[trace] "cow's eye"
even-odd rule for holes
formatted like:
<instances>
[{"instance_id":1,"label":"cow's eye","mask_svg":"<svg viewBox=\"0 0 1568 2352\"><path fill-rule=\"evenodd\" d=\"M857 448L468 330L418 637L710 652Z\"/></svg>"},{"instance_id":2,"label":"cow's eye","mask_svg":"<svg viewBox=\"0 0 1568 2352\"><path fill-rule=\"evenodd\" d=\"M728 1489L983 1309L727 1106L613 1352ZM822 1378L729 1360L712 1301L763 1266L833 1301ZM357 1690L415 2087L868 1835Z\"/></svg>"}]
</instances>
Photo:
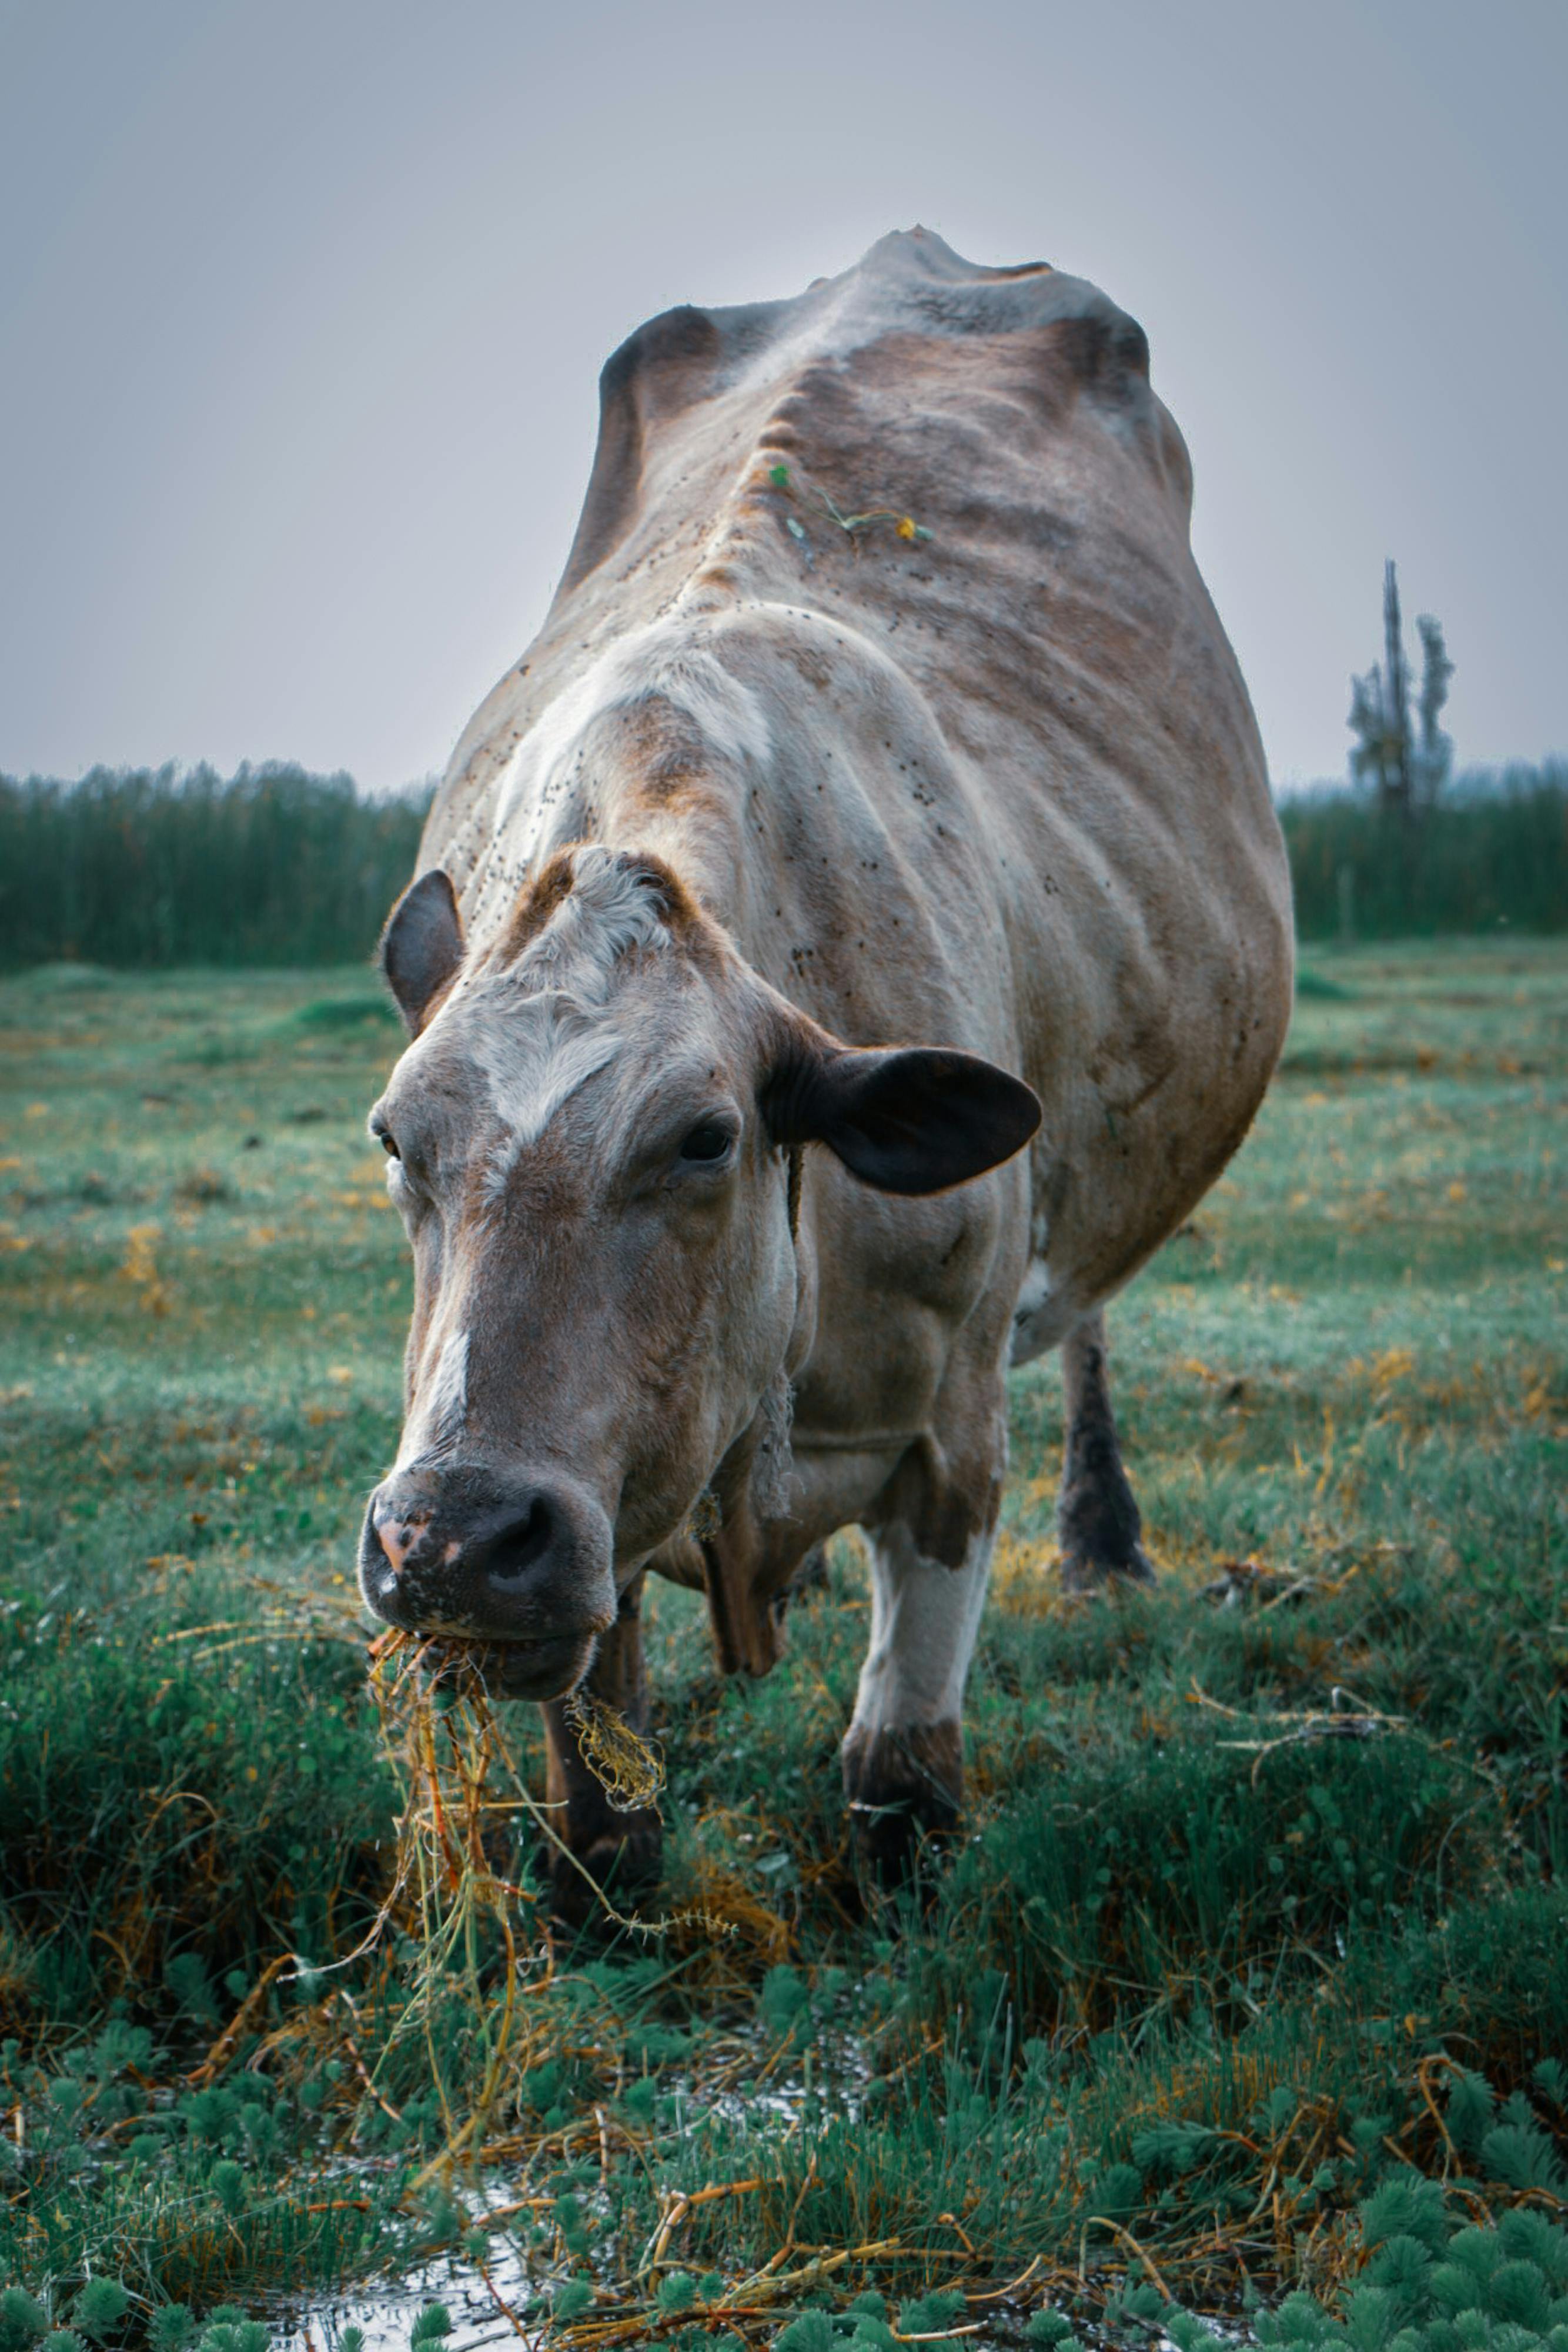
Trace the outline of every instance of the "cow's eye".
<instances>
[{"instance_id":1,"label":"cow's eye","mask_svg":"<svg viewBox=\"0 0 1568 2352\"><path fill-rule=\"evenodd\" d=\"M712 1163L723 1159L729 1150L733 1139L730 1128L709 1120L700 1124L688 1132L681 1146L681 1157L685 1160L702 1163Z\"/></svg>"}]
</instances>

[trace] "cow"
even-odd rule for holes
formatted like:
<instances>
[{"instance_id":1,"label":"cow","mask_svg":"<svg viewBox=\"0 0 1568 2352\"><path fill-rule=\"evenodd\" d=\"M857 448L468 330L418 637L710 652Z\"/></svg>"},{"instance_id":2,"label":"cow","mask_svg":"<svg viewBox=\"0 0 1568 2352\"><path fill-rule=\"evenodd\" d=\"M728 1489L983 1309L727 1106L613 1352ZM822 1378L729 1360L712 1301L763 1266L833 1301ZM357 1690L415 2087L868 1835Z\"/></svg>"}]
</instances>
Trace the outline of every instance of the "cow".
<instances>
[{"instance_id":1,"label":"cow","mask_svg":"<svg viewBox=\"0 0 1568 2352\"><path fill-rule=\"evenodd\" d=\"M541 633L472 719L432 804L415 878L387 920L382 965L411 1038L370 1118L412 1246L414 1283L401 1448L363 1518L359 1580L369 1610L443 1655L481 1657L492 1688L542 1702L563 1847L594 1877L632 1886L658 1873L657 1816L612 1812L579 1751L577 1688L646 1721L639 1600L649 1570L706 1591L721 1665L761 1675L779 1658L790 1586L836 1530L862 1528L870 1558L870 1635L841 1762L862 1861L896 1877L962 1805L961 1712L1007 1468L1007 1369L1061 1348L1065 1408L1059 1573L1079 1593L1152 1579L1108 1389L1103 1306L1190 1213L1245 1137L1280 1053L1293 991L1289 876L1251 705L1189 548L1190 461L1151 385L1144 332L1092 285L1045 265L978 268L917 227L793 299L655 317L604 366L598 446L576 539Z\"/></svg>"}]
</instances>

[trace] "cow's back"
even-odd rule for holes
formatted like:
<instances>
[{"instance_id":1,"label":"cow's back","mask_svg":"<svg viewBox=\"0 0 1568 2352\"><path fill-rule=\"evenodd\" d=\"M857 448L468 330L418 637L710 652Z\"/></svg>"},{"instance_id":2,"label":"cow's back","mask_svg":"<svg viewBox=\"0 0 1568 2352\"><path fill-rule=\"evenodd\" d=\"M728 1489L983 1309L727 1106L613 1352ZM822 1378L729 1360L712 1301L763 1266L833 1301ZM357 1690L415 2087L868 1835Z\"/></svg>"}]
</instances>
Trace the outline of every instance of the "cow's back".
<instances>
[{"instance_id":1,"label":"cow's back","mask_svg":"<svg viewBox=\"0 0 1568 2352\"><path fill-rule=\"evenodd\" d=\"M1149 387L1143 332L1092 287L1048 268L984 271L920 231L884 239L857 268L788 303L668 314L638 332L604 371L600 448L572 556L542 635L482 708L453 758L423 845L457 880L471 925L499 921L558 803L572 803L569 768L604 681L653 646L667 675L708 661L758 717L735 827L739 894L723 910L767 977L851 1038L938 1037L990 1053L1028 1075L1046 1107L1034 1164L1030 1348L1046 1344L1128 1274L1188 1210L1245 1132L1278 1053L1290 1004L1289 882L1251 708L1188 549L1189 468L1179 434Z\"/></svg>"}]
</instances>

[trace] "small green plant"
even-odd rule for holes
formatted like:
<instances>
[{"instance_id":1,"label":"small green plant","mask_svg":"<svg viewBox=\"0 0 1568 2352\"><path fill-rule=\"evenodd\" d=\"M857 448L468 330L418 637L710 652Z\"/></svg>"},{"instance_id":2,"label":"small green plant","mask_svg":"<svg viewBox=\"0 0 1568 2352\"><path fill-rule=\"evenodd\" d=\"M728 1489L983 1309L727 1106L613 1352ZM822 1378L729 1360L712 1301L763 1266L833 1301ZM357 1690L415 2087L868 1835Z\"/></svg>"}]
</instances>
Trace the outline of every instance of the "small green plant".
<instances>
[{"instance_id":1,"label":"small green plant","mask_svg":"<svg viewBox=\"0 0 1568 2352\"><path fill-rule=\"evenodd\" d=\"M71 2313L76 2330L95 2343L114 2334L124 2320L131 2304L129 2293L120 2281L104 2275L89 2279L77 2296Z\"/></svg>"}]
</instances>

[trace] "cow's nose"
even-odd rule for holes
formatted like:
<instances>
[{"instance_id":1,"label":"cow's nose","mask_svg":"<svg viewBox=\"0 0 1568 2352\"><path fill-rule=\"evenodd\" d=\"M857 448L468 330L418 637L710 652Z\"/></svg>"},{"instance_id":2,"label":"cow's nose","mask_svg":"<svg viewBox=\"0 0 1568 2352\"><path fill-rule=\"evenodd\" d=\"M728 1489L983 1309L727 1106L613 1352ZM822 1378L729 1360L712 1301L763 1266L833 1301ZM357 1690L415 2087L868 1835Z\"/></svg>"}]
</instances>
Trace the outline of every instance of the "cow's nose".
<instances>
[{"instance_id":1,"label":"cow's nose","mask_svg":"<svg viewBox=\"0 0 1568 2352\"><path fill-rule=\"evenodd\" d=\"M570 1530L559 1499L543 1491L531 1495L524 1507L491 1534L478 1536L470 1549L469 1572L479 1581L481 1605L504 1613L522 1584L556 1553L570 1549Z\"/></svg>"},{"instance_id":2,"label":"cow's nose","mask_svg":"<svg viewBox=\"0 0 1568 2352\"><path fill-rule=\"evenodd\" d=\"M394 1578L401 1571L408 1554L417 1540L421 1522L416 1518L401 1517L395 1507L390 1507L379 1514L371 1513L371 1527Z\"/></svg>"},{"instance_id":3,"label":"cow's nose","mask_svg":"<svg viewBox=\"0 0 1568 2352\"><path fill-rule=\"evenodd\" d=\"M507 1479L454 1470L444 1475L391 1478L371 1496L360 1544L360 1580L366 1604L384 1621L411 1632L454 1634L481 1641L534 1644L584 1640L606 1629L616 1614L609 1516L591 1494L565 1478Z\"/></svg>"}]
</instances>

